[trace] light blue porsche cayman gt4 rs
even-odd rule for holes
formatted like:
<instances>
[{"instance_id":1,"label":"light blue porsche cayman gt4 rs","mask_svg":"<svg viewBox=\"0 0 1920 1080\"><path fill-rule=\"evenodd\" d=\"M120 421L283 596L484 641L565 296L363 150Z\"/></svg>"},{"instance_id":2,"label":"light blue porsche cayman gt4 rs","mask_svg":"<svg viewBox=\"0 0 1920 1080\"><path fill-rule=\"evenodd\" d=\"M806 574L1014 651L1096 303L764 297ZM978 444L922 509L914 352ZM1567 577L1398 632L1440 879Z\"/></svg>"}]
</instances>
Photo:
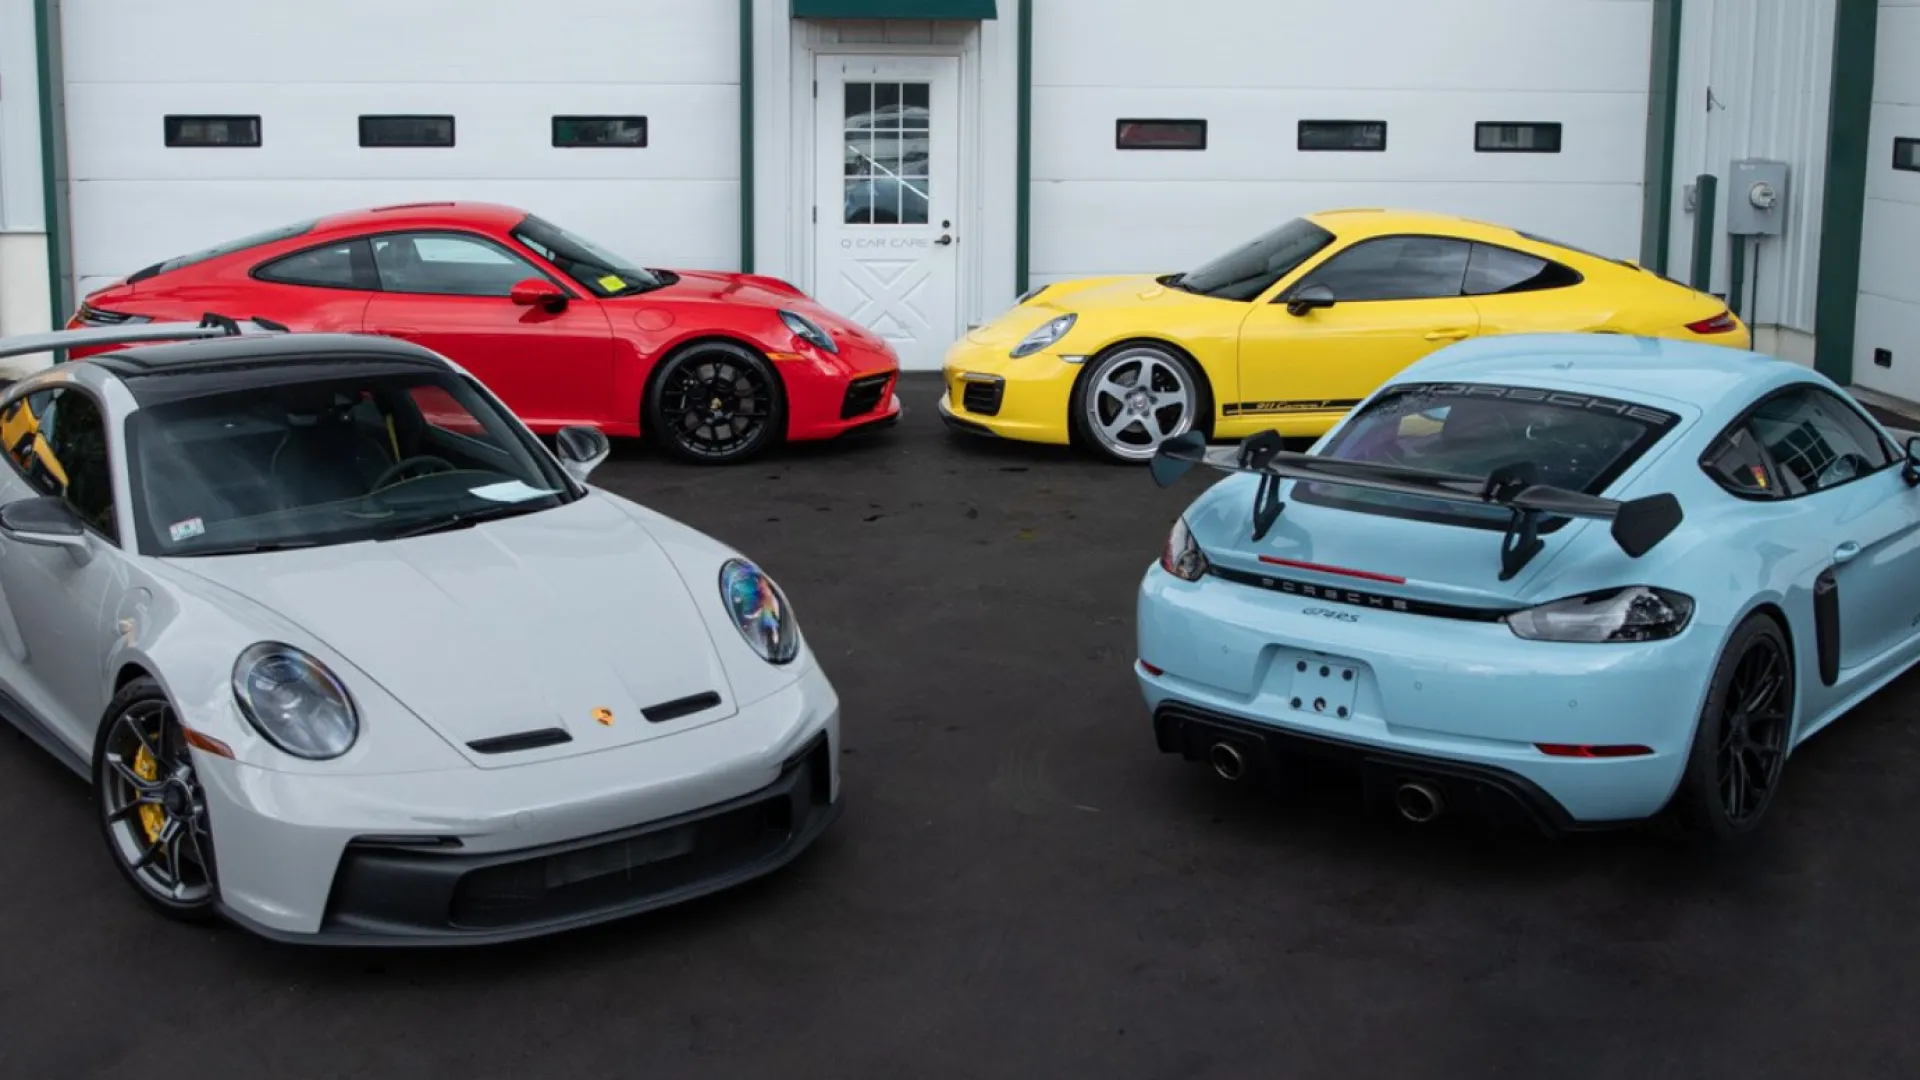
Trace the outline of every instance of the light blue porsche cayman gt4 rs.
<instances>
[{"instance_id":1,"label":"light blue porsche cayman gt4 rs","mask_svg":"<svg viewBox=\"0 0 1920 1080\"><path fill-rule=\"evenodd\" d=\"M1293 770L1348 769L1370 798L1416 822L1462 811L1558 833L1674 816L1714 838L1750 832L1773 805L1792 749L1920 658L1920 441L1882 426L1827 378L1794 364L1735 349L1604 335L1527 335L1485 339L1440 350L1383 385L1305 454L1284 451L1277 437L1208 449L1196 434L1163 444L1153 462L1163 486L1197 465L1230 473L1184 512L1138 592L1138 675L1161 750L1205 762L1228 779L1283 778Z\"/></svg>"}]
</instances>

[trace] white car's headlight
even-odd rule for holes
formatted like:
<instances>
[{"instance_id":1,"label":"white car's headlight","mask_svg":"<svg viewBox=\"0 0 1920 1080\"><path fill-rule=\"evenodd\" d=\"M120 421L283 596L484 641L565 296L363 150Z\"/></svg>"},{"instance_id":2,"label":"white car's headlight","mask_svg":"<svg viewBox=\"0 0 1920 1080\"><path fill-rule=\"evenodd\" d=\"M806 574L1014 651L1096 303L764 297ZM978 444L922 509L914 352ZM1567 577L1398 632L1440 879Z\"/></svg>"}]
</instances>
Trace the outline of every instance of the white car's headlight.
<instances>
[{"instance_id":1,"label":"white car's headlight","mask_svg":"<svg viewBox=\"0 0 1920 1080\"><path fill-rule=\"evenodd\" d=\"M773 664L786 664L798 654L799 638L790 608L783 594L770 577L751 563L738 559L731 559L722 566L719 584L723 599L737 627L749 645L764 659Z\"/></svg>"},{"instance_id":2,"label":"white car's headlight","mask_svg":"<svg viewBox=\"0 0 1920 1080\"><path fill-rule=\"evenodd\" d=\"M1204 553L1192 536L1184 518L1177 518L1171 531L1161 558L1161 566L1169 573L1185 581L1197 581L1206 574L1209 564Z\"/></svg>"},{"instance_id":3,"label":"white car's headlight","mask_svg":"<svg viewBox=\"0 0 1920 1080\"><path fill-rule=\"evenodd\" d=\"M1067 334L1076 322L1076 314L1069 313L1054 318L1030 333L1011 351L1010 356L1014 358L1024 357L1040 351L1054 344Z\"/></svg>"},{"instance_id":4,"label":"white car's headlight","mask_svg":"<svg viewBox=\"0 0 1920 1080\"><path fill-rule=\"evenodd\" d=\"M342 683L320 661L294 646L264 641L243 650L232 672L232 689L241 711L262 736L286 753L308 760L325 760L340 757L352 747L360 730L357 709Z\"/></svg>"},{"instance_id":5,"label":"white car's headlight","mask_svg":"<svg viewBox=\"0 0 1920 1080\"><path fill-rule=\"evenodd\" d=\"M1514 634L1528 640L1593 643L1658 641L1676 636L1688 625L1695 605L1689 596L1643 585L1590 593L1551 602L1505 616L1507 623Z\"/></svg>"}]
</instances>

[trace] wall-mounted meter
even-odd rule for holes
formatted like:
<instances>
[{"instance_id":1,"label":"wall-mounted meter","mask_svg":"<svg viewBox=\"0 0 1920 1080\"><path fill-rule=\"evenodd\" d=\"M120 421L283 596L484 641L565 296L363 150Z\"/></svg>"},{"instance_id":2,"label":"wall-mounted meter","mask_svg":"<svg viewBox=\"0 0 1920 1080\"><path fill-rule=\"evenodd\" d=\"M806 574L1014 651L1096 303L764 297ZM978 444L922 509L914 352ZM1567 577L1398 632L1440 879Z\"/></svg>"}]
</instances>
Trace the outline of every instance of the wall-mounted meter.
<instances>
[{"instance_id":1,"label":"wall-mounted meter","mask_svg":"<svg viewBox=\"0 0 1920 1080\"><path fill-rule=\"evenodd\" d=\"M1784 162L1751 159L1732 162L1726 197L1727 205L1727 233L1734 236L1777 236L1783 232L1786 213L1788 166Z\"/></svg>"}]
</instances>

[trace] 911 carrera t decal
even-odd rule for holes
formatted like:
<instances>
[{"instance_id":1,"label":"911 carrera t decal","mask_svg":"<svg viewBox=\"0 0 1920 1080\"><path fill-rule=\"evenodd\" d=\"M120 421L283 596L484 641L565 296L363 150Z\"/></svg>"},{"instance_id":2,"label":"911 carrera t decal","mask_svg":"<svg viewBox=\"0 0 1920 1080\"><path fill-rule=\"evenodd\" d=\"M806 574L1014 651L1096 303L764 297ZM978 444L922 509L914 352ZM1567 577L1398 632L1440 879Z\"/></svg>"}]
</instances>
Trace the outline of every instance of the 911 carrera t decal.
<instances>
[{"instance_id":1,"label":"911 carrera t decal","mask_svg":"<svg viewBox=\"0 0 1920 1080\"><path fill-rule=\"evenodd\" d=\"M1226 403L1223 407L1224 416L1264 415L1313 412L1345 411L1358 405L1361 399L1323 399L1319 400L1294 400L1243 402Z\"/></svg>"}]
</instances>

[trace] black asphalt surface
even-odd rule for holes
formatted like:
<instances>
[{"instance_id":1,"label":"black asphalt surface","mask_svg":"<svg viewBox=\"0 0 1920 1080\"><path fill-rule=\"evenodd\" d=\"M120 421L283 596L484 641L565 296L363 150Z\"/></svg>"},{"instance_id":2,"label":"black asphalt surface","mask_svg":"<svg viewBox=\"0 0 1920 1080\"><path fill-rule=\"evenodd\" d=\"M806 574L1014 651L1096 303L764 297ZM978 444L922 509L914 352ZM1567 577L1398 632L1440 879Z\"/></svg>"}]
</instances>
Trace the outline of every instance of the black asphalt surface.
<instances>
[{"instance_id":1,"label":"black asphalt surface","mask_svg":"<svg viewBox=\"0 0 1920 1080\"><path fill-rule=\"evenodd\" d=\"M937 423L934 382L911 380L904 424L874 436L722 470L678 466L625 446L595 479L752 553L786 586L844 702L846 814L817 847L782 873L712 900L556 939L461 953L317 952L260 942L228 927L179 927L149 914L114 875L81 785L23 739L0 736L0 1076L11 1078L726 1078L1533 1078L1912 1077L1920 1074L1920 1034L1911 1013L1920 983L1920 732L1910 676L1797 754L1768 830L1746 851L1702 855L1658 831L1549 843L1500 838L1466 825L1426 830L1358 815L1332 790L1293 800L1248 794L1156 751L1132 676L1134 591L1174 515L1207 481L1197 474L1162 492L1144 474L1042 449L961 441Z\"/></svg>"}]
</instances>

